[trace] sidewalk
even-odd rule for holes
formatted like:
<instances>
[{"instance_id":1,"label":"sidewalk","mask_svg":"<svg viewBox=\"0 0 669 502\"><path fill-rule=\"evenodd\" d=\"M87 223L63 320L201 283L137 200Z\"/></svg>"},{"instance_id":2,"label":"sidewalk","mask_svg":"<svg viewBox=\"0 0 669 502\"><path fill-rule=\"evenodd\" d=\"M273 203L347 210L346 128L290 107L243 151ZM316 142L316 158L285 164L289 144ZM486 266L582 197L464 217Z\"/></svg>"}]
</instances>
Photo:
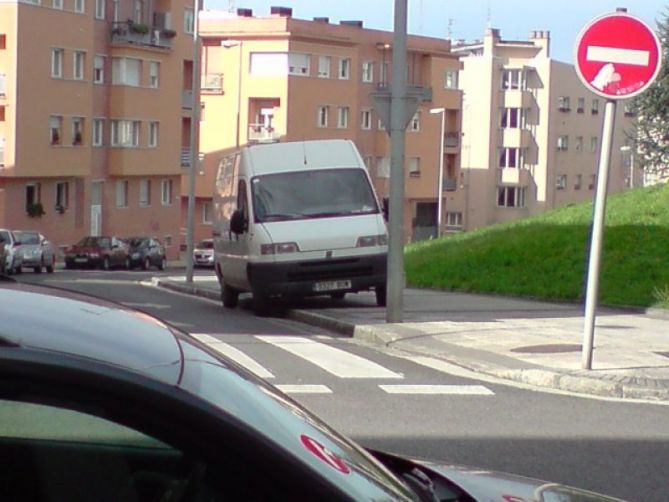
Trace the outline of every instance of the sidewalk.
<instances>
[{"instance_id":1,"label":"sidewalk","mask_svg":"<svg viewBox=\"0 0 669 502\"><path fill-rule=\"evenodd\" d=\"M404 323L391 324L385 323L386 309L377 307L372 293L350 294L339 302L326 297L306 299L291 307L287 314L292 319L329 329L371 343L388 346L410 354L441 360L481 374L531 385L577 393L619 398L669 402L669 314L664 311L640 311L600 308L597 313L592 371L581 370L581 346L583 335L583 307L578 305L550 303L503 297L407 289L404 294ZM196 277L193 285L187 285L183 276L153 278L155 284L166 288L219 300L220 292L215 277Z\"/></svg>"}]
</instances>

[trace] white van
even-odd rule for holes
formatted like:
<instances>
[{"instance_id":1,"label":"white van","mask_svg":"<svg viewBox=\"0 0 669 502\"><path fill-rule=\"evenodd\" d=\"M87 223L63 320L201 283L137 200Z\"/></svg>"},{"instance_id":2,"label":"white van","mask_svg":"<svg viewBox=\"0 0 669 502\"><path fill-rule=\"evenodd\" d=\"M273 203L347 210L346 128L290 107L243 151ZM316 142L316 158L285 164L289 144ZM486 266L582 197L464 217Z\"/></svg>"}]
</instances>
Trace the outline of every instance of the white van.
<instances>
[{"instance_id":1,"label":"white van","mask_svg":"<svg viewBox=\"0 0 669 502\"><path fill-rule=\"evenodd\" d=\"M252 292L256 314L265 314L272 297L299 297L321 295L343 298L346 293L367 290L375 290L377 305L384 306L386 302L387 231L381 208L363 161L353 142L346 140L317 140L310 141L251 145L222 160L218 171L213 199L214 211L213 231L216 273L221 286L223 305L228 308L236 307L240 292Z\"/></svg>"}]
</instances>

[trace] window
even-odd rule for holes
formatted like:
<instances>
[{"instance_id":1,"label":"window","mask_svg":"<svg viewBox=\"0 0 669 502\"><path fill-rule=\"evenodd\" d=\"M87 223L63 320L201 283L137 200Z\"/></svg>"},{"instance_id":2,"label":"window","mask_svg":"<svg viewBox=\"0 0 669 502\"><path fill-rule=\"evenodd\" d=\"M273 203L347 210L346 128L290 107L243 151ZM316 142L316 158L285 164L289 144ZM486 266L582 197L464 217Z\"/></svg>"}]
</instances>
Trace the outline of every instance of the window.
<instances>
[{"instance_id":1,"label":"window","mask_svg":"<svg viewBox=\"0 0 669 502\"><path fill-rule=\"evenodd\" d=\"M339 66L338 77L339 79L348 80L350 77L350 68L351 60L347 58L343 58L339 60Z\"/></svg>"},{"instance_id":2,"label":"window","mask_svg":"<svg viewBox=\"0 0 669 502\"><path fill-rule=\"evenodd\" d=\"M444 74L444 89L458 89L458 70L446 70Z\"/></svg>"},{"instance_id":3,"label":"window","mask_svg":"<svg viewBox=\"0 0 669 502\"><path fill-rule=\"evenodd\" d=\"M26 208L41 203L41 183L30 183L26 185Z\"/></svg>"},{"instance_id":4,"label":"window","mask_svg":"<svg viewBox=\"0 0 669 502\"><path fill-rule=\"evenodd\" d=\"M129 184L128 180L118 180L116 183L116 207L128 207L128 192Z\"/></svg>"},{"instance_id":5,"label":"window","mask_svg":"<svg viewBox=\"0 0 669 502\"><path fill-rule=\"evenodd\" d=\"M562 190L566 189L567 185L567 175L561 174L556 176L556 187L558 190Z\"/></svg>"},{"instance_id":6,"label":"window","mask_svg":"<svg viewBox=\"0 0 669 502\"><path fill-rule=\"evenodd\" d=\"M503 128L518 128L522 127L521 121L523 117L522 110L518 108L505 108L502 109L500 125Z\"/></svg>"},{"instance_id":7,"label":"window","mask_svg":"<svg viewBox=\"0 0 669 502\"><path fill-rule=\"evenodd\" d=\"M148 146L154 148L158 146L159 125L158 121L150 121L149 124L149 133Z\"/></svg>"},{"instance_id":8,"label":"window","mask_svg":"<svg viewBox=\"0 0 669 502\"><path fill-rule=\"evenodd\" d=\"M580 190L581 189L582 179L582 175L580 174L576 174L578 175L575 175L574 189L576 190Z\"/></svg>"},{"instance_id":9,"label":"window","mask_svg":"<svg viewBox=\"0 0 669 502\"><path fill-rule=\"evenodd\" d=\"M370 61L367 61L362 63L362 81L368 83L374 82L373 81L373 67L374 63Z\"/></svg>"},{"instance_id":10,"label":"window","mask_svg":"<svg viewBox=\"0 0 669 502\"><path fill-rule=\"evenodd\" d=\"M94 83L99 84L104 84L104 74L105 58L104 56L96 55L94 58Z\"/></svg>"},{"instance_id":11,"label":"window","mask_svg":"<svg viewBox=\"0 0 669 502\"><path fill-rule=\"evenodd\" d=\"M63 120L62 116L54 116L52 115L49 120L50 136L50 145L60 145L62 140L62 124Z\"/></svg>"},{"instance_id":12,"label":"window","mask_svg":"<svg viewBox=\"0 0 669 502\"><path fill-rule=\"evenodd\" d=\"M85 11L85 0L74 0L74 9L76 13L84 13Z\"/></svg>"},{"instance_id":13,"label":"window","mask_svg":"<svg viewBox=\"0 0 669 502\"><path fill-rule=\"evenodd\" d=\"M193 34L194 30L194 10L191 8L184 9L183 26L184 32L188 34Z\"/></svg>"},{"instance_id":14,"label":"window","mask_svg":"<svg viewBox=\"0 0 669 502\"><path fill-rule=\"evenodd\" d=\"M57 48L52 50L51 65L51 76L54 78L63 78L63 65L64 49Z\"/></svg>"},{"instance_id":15,"label":"window","mask_svg":"<svg viewBox=\"0 0 669 502\"><path fill-rule=\"evenodd\" d=\"M596 178L596 174L591 174L590 177L590 181L588 187L589 190L594 190L594 188L596 184L597 179Z\"/></svg>"},{"instance_id":16,"label":"window","mask_svg":"<svg viewBox=\"0 0 669 502\"><path fill-rule=\"evenodd\" d=\"M301 76L310 76L310 57L308 54L290 53L288 55L288 71L290 75Z\"/></svg>"},{"instance_id":17,"label":"window","mask_svg":"<svg viewBox=\"0 0 669 502\"><path fill-rule=\"evenodd\" d=\"M159 88L159 77L160 63L156 61L151 61L149 64L149 86L153 88Z\"/></svg>"},{"instance_id":18,"label":"window","mask_svg":"<svg viewBox=\"0 0 669 502\"><path fill-rule=\"evenodd\" d=\"M590 147L591 152L597 152L598 148L598 137L594 136L592 138L591 136Z\"/></svg>"},{"instance_id":19,"label":"window","mask_svg":"<svg viewBox=\"0 0 669 502\"><path fill-rule=\"evenodd\" d=\"M418 157L410 157L408 160L408 172L410 177L420 177L420 158Z\"/></svg>"},{"instance_id":20,"label":"window","mask_svg":"<svg viewBox=\"0 0 669 502\"><path fill-rule=\"evenodd\" d=\"M281 76L287 74L288 66L288 54L284 53L251 53L250 58L250 74L257 76Z\"/></svg>"},{"instance_id":21,"label":"window","mask_svg":"<svg viewBox=\"0 0 669 502\"><path fill-rule=\"evenodd\" d=\"M502 168L517 168L522 165L521 160L521 153L519 148L500 148L499 167Z\"/></svg>"},{"instance_id":22,"label":"window","mask_svg":"<svg viewBox=\"0 0 669 502\"><path fill-rule=\"evenodd\" d=\"M512 207L521 208L525 207L525 195L526 187L498 187L497 204L500 207Z\"/></svg>"},{"instance_id":23,"label":"window","mask_svg":"<svg viewBox=\"0 0 669 502\"><path fill-rule=\"evenodd\" d=\"M74 51L73 56L73 80L84 80L85 60L85 52L81 51Z\"/></svg>"},{"instance_id":24,"label":"window","mask_svg":"<svg viewBox=\"0 0 669 502\"><path fill-rule=\"evenodd\" d=\"M105 0L95 0L95 18L98 19L105 19Z\"/></svg>"},{"instance_id":25,"label":"window","mask_svg":"<svg viewBox=\"0 0 669 502\"><path fill-rule=\"evenodd\" d=\"M583 147L583 136L576 136L575 141L575 150L578 151L582 151Z\"/></svg>"},{"instance_id":26,"label":"window","mask_svg":"<svg viewBox=\"0 0 669 502\"><path fill-rule=\"evenodd\" d=\"M112 84L117 85L140 86L141 64L141 60L133 58L120 58L114 57L112 60Z\"/></svg>"},{"instance_id":27,"label":"window","mask_svg":"<svg viewBox=\"0 0 669 502\"><path fill-rule=\"evenodd\" d=\"M142 0L134 0L133 5L133 16L132 20L136 23L142 23Z\"/></svg>"},{"instance_id":28,"label":"window","mask_svg":"<svg viewBox=\"0 0 669 502\"><path fill-rule=\"evenodd\" d=\"M558 99L558 107L559 111L563 111L566 112L570 111L570 98L567 96L560 96Z\"/></svg>"},{"instance_id":29,"label":"window","mask_svg":"<svg viewBox=\"0 0 669 502\"><path fill-rule=\"evenodd\" d=\"M111 146L116 147L137 147L139 143L139 133L140 123L139 121L119 120L111 120Z\"/></svg>"},{"instance_id":30,"label":"window","mask_svg":"<svg viewBox=\"0 0 669 502\"><path fill-rule=\"evenodd\" d=\"M318 78L329 78L330 74L331 58L328 56L319 56L318 63Z\"/></svg>"},{"instance_id":31,"label":"window","mask_svg":"<svg viewBox=\"0 0 669 502\"><path fill-rule=\"evenodd\" d=\"M163 179L161 182L161 202L163 206L168 206L172 204L173 192L173 179Z\"/></svg>"},{"instance_id":32,"label":"window","mask_svg":"<svg viewBox=\"0 0 669 502\"><path fill-rule=\"evenodd\" d=\"M56 207L65 208L69 206L69 182L56 182L56 190L55 203Z\"/></svg>"},{"instance_id":33,"label":"window","mask_svg":"<svg viewBox=\"0 0 669 502\"><path fill-rule=\"evenodd\" d=\"M104 119L98 119L93 119L93 125L92 146L102 146L104 139Z\"/></svg>"},{"instance_id":34,"label":"window","mask_svg":"<svg viewBox=\"0 0 669 502\"><path fill-rule=\"evenodd\" d=\"M377 126L378 130L382 131L385 130L385 127L381 119L379 118Z\"/></svg>"},{"instance_id":35,"label":"window","mask_svg":"<svg viewBox=\"0 0 669 502\"><path fill-rule=\"evenodd\" d=\"M210 201L204 201L202 207L202 223L205 224L211 224L213 220L212 219L212 202Z\"/></svg>"},{"instance_id":36,"label":"window","mask_svg":"<svg viewBox=\"0 0 669 502\"><path fill-rule=\"evenodd\" d=\"M417 132L420 131L421 119L421 112L417 111L412 118L409 126L409 130L413 132Z\"/></svg>"},{"instance_id":37,"label":"window","mask_svg":"<svg viewBox=\"0 0 669 502\"><path fill-rule=\"evenodd\" d=\"M328 111L329 107L327 106L319 106L318 108L317 127L328 127Z\"/></svg>"},{"instance_id":38,"label":"window","mask_svg":"<svg viewBox=\"0 0 669 502\"><path fill-rule=\"evenodd\" d=\"M72 145L76 146L80 146L83 142L84 124L84 117L72 117Z\"/></svg>"},{"instance_id":39,"label":"window","mask_svg":"<svg viewBox=\"0 0 669 502\"><path fill-rule=\"evenodd\" d=\"M52 7L55 9L63 10L63 1L61 0L52 0Z\"/></svg>"},{"instance_id":40,"label":"window","mask_svg":"<svg viewBox=\"0 0 669 502\"><path fill-rule=\"evenodd\" d=\"M140 179L139 186L139 207L146 207L150 206L151 202L151 179Z\"/></svg>"},{"instance_id":41,"label":"window","mask_svg":"<svg viewBox=\"0 0 669 502\"><path fill-rule=\"evenodd\" d=\"M592 100L591 114L593 115L597 115L599 111L599 100L595 98L595 99Z\"/></svg>"},{"instance_id":42,"label":"window","mask_svg":"<svg viewBox=\"0 0 669 502\"><path fill-rule=\"evenodd\" d=\"M502 89L507 90L515 90L524 88L524 80L522 77L522 69L504 69L502 76Z\"/></svg>"},{"instance_id":43,"label":"window","mask_svg":"<svg viewBox=\"0 0 669 502\"><path fill-rule=\"evenodd\" d=\"M577 103L577 113L581 114L584 113L585 103L585 98L581 97L579 97Z\"/></svg>"},{"instance_id":44,"label":"window","mask_svg":"<svg viewBox=\"0 0 669 502\"><path fill-rule=\"evenodd\" d=\"M568 149L568 135L562 135L558 137L557 145L557 149L563 151L569 150Z\"/></svg>"},{"instance_id":45,"label":"window","mask_svg":"<svg viewBox=\"0 0 669 502\"><path fill-rule=\"evenodd\" d=\"M361 112L361 128L364 130L369 130L371 129L372 119L372 110L370 109L363 109Z\"/></svg>"},{"instance_id":46,"label":"window","mask_svg":"<svg viewBox=\"0 0 669 502\"><path fill-rule=\"evenodd\" d=\"M388 84L388 63L383 61L380 65L380 73L379 80L382 87L386 87Z\"/></svg>"},{"instance_id":47,"label":"window","mask_svg":"<svg viewBox=\"0 0 669 502\"><path fill-rule=\"evenodd\" d=\"M377 157L377 176L383 178L390 178L390 157Z\"/></svg>"},{"instance_id":48,"label":"window","mask_svg":"<svg viewBox=\"0 0 669 502\"><path fill-rule=\"evenodd\" d=\"M348 126L349 111L349 107L338 107L338 114L337 127L340 128L347 128Z\"/></svg>"},{"instance_id":49,"label":"window","mask_svg":"<svg viewBox=\"0 0 669 502\"><path fill-rule=\"evenodd\" d=\"M452 228L461 228L463 224L462 212L449 212L451 211L445 213L446 226Z\"/></svg>"}]
</instances>

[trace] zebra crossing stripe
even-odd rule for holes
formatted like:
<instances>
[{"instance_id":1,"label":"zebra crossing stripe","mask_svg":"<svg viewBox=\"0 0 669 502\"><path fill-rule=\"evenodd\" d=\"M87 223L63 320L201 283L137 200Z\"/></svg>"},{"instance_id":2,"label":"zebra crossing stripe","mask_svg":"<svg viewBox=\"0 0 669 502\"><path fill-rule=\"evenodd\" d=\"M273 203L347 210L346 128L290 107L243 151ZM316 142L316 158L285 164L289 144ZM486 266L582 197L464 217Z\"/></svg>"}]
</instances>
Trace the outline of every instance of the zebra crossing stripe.
<instances>
[{"instance_id":1,"label":"zebra crossing stripe","mask_svg":"<svg viewBox=\"0 0 669 502\"><path fill-rule=\"evenodd\" d=\"M266 379L271 379L275 377L271 372L241 351L231 345L221 341L214 337L206 334L191 334L202 342L206 344L214 350L231 359L247 369L261 378Z\"/></svg>"},{"instance_id":2,"label":"zebra crossing stripe","mask_svg":"<svg viewBox=\"0 0 669 502\"><path fill-rule=\"evenodd\" d=\"M382 390L389 394L402 394L425 395L495 395L492 391L486 387L481 385L414 385L408 384L406 385L378 385Z\"/></svg>"},{"instance_id":3,"label":"zebra crossing stripe","mask_svg":"<svg viewBox=\"0 0 669 502\"><path fill-rule=\"evenodd\" d=\"M325 385L299 384L282 384L274 386L286 394L331 394L332 390Z\"/></svg>"},{"instance_id":4,"label":"zebra crossing stripe","mask_svg":"<svg viewBox=\"0 0 669 502\"><path fill-rule=\"evenodd\" d=\"M398 379L402 379L403 375L389 370L378 364L340 349L302 337L292 336L256 336L256 338L266 343L271 344L303 359L340 378Z\"/></svg>"}]
</instances>

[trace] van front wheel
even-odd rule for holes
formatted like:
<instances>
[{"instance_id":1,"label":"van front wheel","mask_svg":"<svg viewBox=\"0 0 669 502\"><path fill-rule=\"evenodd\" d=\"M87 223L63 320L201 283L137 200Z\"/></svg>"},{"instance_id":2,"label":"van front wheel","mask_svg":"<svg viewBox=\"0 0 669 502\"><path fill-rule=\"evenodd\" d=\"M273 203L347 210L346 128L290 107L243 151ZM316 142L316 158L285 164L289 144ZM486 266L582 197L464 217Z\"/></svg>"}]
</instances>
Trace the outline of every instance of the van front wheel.
<instances>
[{"instance_id":1,"label":"van front wheel","mask_svg":"<svg viewBox=\"0 0 669 502\"><path fill-rule=\"evenodd\" d=\"M223 283L222 288L222 303L225 308L232 309L236 307L238 303L239 292L233 288Z\"/></svg>"},{"instance_id":2,"label":"van front wheel","mask_svg":"<svg viewBox=\"0 0 669 502\"><path fill-rule=\"evenodd\" d=\"M385 285L383 286L379 286L375 287L376 302L377 306L381 307L385 307L386 305L386 287Z\"/></svg>"}]
</instances>

